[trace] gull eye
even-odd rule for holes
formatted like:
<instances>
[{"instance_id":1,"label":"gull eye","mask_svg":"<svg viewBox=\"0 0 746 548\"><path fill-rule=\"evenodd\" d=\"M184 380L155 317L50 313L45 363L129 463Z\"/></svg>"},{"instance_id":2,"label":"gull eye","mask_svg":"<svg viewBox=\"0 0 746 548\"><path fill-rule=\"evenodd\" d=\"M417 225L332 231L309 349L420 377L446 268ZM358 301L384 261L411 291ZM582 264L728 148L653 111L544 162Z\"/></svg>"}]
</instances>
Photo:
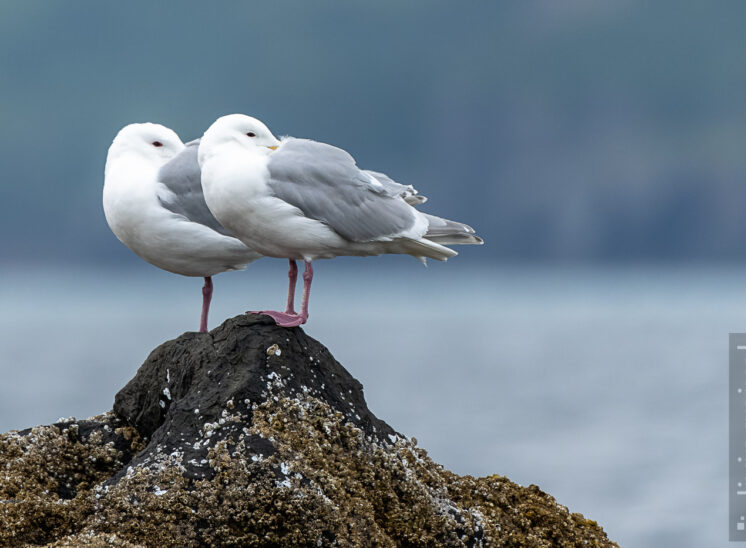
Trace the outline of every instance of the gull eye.
<instances>
[{"instance_id":1,"label":"gull eye","mask_svg":"<svg viewBox=\"0 0 746 548\"><path fill-rule=\"evenodd\" d=\"M152 144L155 147L162 147L163 145L163 143L159 141L153 141Z\"/></svg>"},{"instance_id":2,"label":"gull eye","mask_svg":"<svg viewBox=\"0 0 746 548\"><path fill-rule=\"evenodd\" d=\"M253 137L252 138L256 136L257 135L253 132L249 132L245 134L249 137Z\"/></svg>"}]
</instances>

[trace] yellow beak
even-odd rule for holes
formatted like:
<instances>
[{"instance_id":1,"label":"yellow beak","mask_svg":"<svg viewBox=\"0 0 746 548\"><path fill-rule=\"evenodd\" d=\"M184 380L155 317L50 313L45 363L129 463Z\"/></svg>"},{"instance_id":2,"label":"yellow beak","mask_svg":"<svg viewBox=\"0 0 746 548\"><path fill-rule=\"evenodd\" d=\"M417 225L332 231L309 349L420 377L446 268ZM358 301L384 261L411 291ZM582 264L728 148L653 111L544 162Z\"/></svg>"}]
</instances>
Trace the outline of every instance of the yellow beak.
<instances>
[{"instance_id":1,"label":"yellow beak","mask_svg":"<svg viewBox=\"0 0 746 548\"><path fill-rule=\"evenodd\" d=\"M268 148L272 150L275 150L279 147L277 146L268 146Z\"/></svg>"}]
</instances>

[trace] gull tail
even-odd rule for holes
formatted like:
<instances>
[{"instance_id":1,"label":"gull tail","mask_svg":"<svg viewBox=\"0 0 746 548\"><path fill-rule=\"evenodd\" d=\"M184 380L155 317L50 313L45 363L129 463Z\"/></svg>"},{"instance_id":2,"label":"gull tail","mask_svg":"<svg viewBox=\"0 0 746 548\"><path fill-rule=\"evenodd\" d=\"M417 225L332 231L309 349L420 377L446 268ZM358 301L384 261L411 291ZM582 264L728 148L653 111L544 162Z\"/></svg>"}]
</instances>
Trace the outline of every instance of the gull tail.
<instances>
[{"instance_id":1,"label":"gull tail","mask_svg":"<svg viewBox=\"0 0 746 548\"><path fill-rule=\"evenodd\" d=\"M422 213L429 223L428 230L424 237L429 241L444 245L449 245L468 244L479 245L483 244L482 238L476 236L474 229L465 224L431 215Z\"/></svg>"},{"instance_id":2,"label":"gull tail","mask_svg":"<svg viewBox=\"0 0 746 548\"><path fill-rule=\"evenodd\" d=\"M403 240L403 245L405 252L416 257L426 264L424 258L430 258L442 261L445 261L449 258L457 255L457 252L436 242L424 238L417 240L407 238Z\"/></svg>"}]
</instances>

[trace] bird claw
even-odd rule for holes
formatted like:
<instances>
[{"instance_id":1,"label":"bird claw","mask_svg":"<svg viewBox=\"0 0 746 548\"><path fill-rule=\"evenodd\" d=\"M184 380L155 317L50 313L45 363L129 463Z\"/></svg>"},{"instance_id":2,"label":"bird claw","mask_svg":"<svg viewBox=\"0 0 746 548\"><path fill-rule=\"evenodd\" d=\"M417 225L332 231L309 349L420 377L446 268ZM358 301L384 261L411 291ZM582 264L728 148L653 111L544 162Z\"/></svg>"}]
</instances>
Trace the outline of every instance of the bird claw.
<instances>
[{"instance_id":1,"label":"bird claw","mask_svg":"<svg viewBox=\"0 0 746 548\"><path fill-rule=\"evenodd\" d=\"M254 313L266 315L272 318L278 326L285 327L297 327L306 322L307 318L305 318L300 314L289 314L284 312L274 311L260 311Z\"/></svg>"}]
</instances>

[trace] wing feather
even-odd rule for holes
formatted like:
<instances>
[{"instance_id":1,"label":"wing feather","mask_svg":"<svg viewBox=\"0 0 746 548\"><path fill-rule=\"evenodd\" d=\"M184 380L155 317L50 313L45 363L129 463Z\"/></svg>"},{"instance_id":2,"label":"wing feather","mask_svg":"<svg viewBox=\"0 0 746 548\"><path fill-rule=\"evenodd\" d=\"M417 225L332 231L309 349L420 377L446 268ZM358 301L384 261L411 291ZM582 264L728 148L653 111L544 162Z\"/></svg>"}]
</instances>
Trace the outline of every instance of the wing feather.
<instances>
[{"instance_id":1,"label":"wing feather","mask_svg":"<svg viewBox=\"0 0 746 548\"><path fill-rule=\"evenodd\" d=\"M346 151L327 144L304 139L287 138L276 152L271 154L268 164L270 176L269 186L274 195L301 210L305 216L325 223L343 237L354 242L384 241L398 237L412 228L416 221L414 211L400 195L401 189L392 192L390 185L376 184L377 177L358 169L354 160Z\"/></svg>"},{"instance_id":2,"label":"wing feather","mask_svg":"<svg viewBox=\"0 0 746 548\"><path fill-rule=\"evenodd\" d=\"M201 224L221 234L228 236L234 236L231 232L222 226L210 211L205 201L201 183L201 173L197 158L199 141L188 142L185 149L162 167L159 172L158 179L162 186L158 192L158 198L161 205L168 210L193 222Z\"/></svg>"},{"instance_id":3,"label":"wing feather","mask_svg":"<svg viewBox=\"0 0 746 548\"><path fill-rule=\"evenodd\" d=\"M416 205L424 203L428 200L426 197L419 194L419 192L411 185L405 185L398 183L392 179L386 174L370 170L363 170L363 172L369 174L383 186L393 196L401 196L409 205Z\"/></svg>"}]
</instances>

